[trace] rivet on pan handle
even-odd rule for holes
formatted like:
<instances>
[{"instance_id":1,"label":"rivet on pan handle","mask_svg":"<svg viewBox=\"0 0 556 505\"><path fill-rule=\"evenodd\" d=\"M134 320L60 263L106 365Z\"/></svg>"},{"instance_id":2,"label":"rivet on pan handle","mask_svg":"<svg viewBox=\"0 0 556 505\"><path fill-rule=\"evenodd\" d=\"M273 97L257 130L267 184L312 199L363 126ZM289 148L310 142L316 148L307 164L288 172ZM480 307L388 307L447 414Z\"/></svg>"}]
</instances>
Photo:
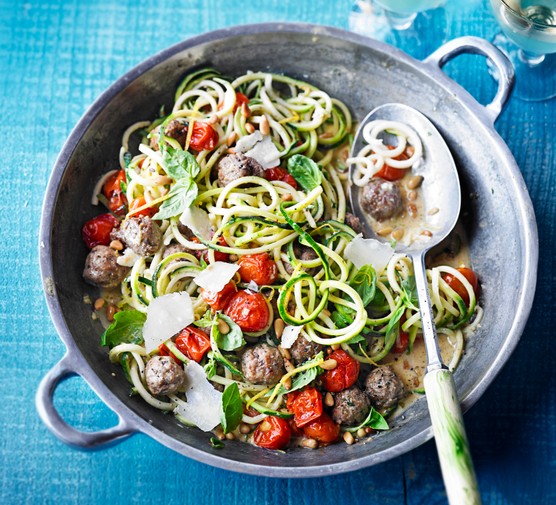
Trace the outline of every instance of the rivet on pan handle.
<instances>
[{"instance_id":1,"label":"rivet on pan handle","mask_svg":"<svg viewBox=\"0 0 556 505\"><path fill-rule=\"evenodd\" d=\"M72 368L70 355L66 354L44 377L39 385L35 400L37 411L43 422L52 433L66 444L85 449L92 449L112 443L130 435L135 431L121 416L117 425L111 428L94 432L82 432L68 425L62 418L54 406L53 401L53 396L57 386L64 380L72 376L80 375Z\"/></svg>"},{"instance_id":2,"label":"rivet on pan handle","mask_svg":"<svg viewBox=\"0 0 556 505\"><path fill-rule=\"evenodd\" d=\"M469 36L465 36L449 41L434 52L424 60L424 64L429 64L436 67L441 68L449 61L461 54L478 54L487 57L494 66L496 70L498 83L498 89L496 94L491 103L485 106L487 113L493 122L497 119L507 102L513 88L515 79L515 74L514 69L509 59L502 52L489 42L481 38Z\"/></svg>"}]
</instances>

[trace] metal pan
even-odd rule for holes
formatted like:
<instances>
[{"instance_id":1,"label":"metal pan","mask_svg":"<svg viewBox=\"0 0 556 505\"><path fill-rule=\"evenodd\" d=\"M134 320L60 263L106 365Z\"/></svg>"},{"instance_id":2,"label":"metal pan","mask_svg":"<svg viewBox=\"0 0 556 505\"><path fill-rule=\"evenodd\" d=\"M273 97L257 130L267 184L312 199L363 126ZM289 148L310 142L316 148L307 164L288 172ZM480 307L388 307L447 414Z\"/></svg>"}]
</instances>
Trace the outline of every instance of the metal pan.
<instances>
[{"instance_id":1,"label":"metal pan","mask_svg":"<svg viewBox=\"0 0 556 505\"><path fill-rule=\"evenodd\" d=\"M88 204L89 195L100 175L112 167L117 157L122 132L131 122L155 117L161 104L170 105L175 87L190 68L210 65L232 76L252 70L279 72L310 81L347 103L357 119L380 103L399 102L414 106L430 118L445 138L456 160L462 184L463 216L474 268L481 273L484 320L478 332L468 341L465 355L454 376L464 412L476 402L496 376L517 344L530 311L535 287L538 252L537 230L532 205L518 167L493 125L510 94L514 72L504 56L484 40L468 37L451 41L420 62L387 45L337 29L301 24L264 24L231 28L202 35L172 47L136 67L110 87L85 114L71 134L55 164L45 197L40 234L40 263L47 302L55 326L68 351L41 382L35 399L39 414L50 430L65 443L82 448L93 448L121 440L135 432L142 432L187 457L229 470L276 477L308 477L346 472L382 462L412 449L431 438L432 431L424 397L394 422L392 429L358 445L337 444L315 451L296 449L285 454L270 452L238 442L227 442L224 449L216 451L208 444L209 434L182 425L129 394L129 387L120 369L108 363L106 349L99 347L100 323L91 320L91 308L82 302L86 293L94 299L96 293L81 278L86 251L80 237L81 225L99 211ZM117 414L119 421L115 428L89 433L79 431L66 424L53 405L53 394L61 380L76 374L81 375L104 402ZM462 53L473 53L488 57L499 73L498 91L492 102L484 107L442 72L443 64Z\"/></svg>"}]
</instances>

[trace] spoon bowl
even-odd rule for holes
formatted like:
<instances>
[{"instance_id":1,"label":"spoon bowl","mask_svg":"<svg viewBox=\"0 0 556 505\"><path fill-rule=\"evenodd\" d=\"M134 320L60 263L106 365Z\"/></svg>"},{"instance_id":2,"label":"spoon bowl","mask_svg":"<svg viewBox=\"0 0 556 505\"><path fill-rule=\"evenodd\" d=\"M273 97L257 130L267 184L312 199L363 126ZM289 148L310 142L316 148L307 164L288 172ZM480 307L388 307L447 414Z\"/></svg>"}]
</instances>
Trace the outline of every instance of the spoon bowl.
<instances>
[{"instance_id":1,"label":"spoon bowl","mask_svg":"<svg viewBox=\"0 0 556 505\"><path fill-rule=\"evenodd\" d=\"M427 357L427 366L424 381L424 386L445 486L450 504L477 504L481 501L455 385L451 372L442 362L429 292L425 264L425 256L427 251L445 239L457 223L461 206L461 192L457 170L451 154L441 135L434 126L423 114L406 105L393 103L377 107L366 116L358 128L352 148L351 157L356 157L364 146L363 131L368 123L375 120L397 121L410 127L416 132L422 142L422 156L411 168L413 175L423 176L421 185L423 209L420 214L421 226L430 232L406 242L396 242L395 251L408 255L412 259L423 334ZM361 188L354 183L355 164L351 164L349 170L349 196L353 212L360 219L367 236L385 242L391 241L375 233L370 216L366 215L360 204ZM387 134L383 140L386 145L390 143Z\"/></svg>"}]
</instances>

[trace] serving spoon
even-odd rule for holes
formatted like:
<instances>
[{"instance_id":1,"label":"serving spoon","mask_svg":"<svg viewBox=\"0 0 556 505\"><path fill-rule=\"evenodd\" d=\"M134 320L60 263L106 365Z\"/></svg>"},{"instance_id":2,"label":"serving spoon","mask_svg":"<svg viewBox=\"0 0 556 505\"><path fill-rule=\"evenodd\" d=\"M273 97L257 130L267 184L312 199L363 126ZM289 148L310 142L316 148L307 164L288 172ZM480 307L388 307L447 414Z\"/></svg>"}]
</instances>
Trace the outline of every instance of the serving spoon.
<instances>
[{"instance_id":1,"label":"serving spoon","mask_svg":"<svg viewBox=\"0 0 556 505\"><path fill-rule=\"evenodd\" d=\"M407 105L391 103L375 108L365 117L357 131L350 156L355 157L363 146L363 128L371 121L377 120L398 121L411 127L421 139L424 157L412 169L412 174L424 176L421 188L424 207L422 214L427 229L435 231L427 241L418 240L407 243L398 242L395 247L396 251L407 255L412 259L427 359L424 386L444 482L450 505L480 504L481 501L461 411L452 374L442 361L428 290L425 265L425 254L449 235L458 220L461 204L460 184L454 160L443 138L431 122L421 113ZM354 163L349 167L349 196L353 212L360 218L367 237L373 237L380 241L390 241L385 237L381 237L376 234L360 204L359 195L361 188L353 183Z\"/></svg>"}]
</instances>

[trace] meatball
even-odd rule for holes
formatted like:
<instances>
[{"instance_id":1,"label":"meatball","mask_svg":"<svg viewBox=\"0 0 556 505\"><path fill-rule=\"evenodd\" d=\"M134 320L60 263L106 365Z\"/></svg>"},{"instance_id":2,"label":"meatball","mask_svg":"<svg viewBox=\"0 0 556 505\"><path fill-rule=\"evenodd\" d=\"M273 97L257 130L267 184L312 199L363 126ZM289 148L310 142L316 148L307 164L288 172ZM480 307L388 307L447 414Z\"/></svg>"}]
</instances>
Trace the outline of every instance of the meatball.
<instances>
[{"instance_id":1,"label":"meatball","mask_svg":"<svg viewBox=\"0 0 556 505\"><path fill-rule=\"evenodd\" d=\"M148 216L133 216L126 219L118 229L112 231L111 238L121 240L137 254L144 256L151 256L159 249L162 243L163 235L159 226Z\"/></svg>"},{"instance_id":2,"label":"meatball","mask_svg":"<svg viewBox=\"0 0 556 505\"><path fill-rule=\"evenodd\" d=\"M406 391L402 381L390 367L386 366L382 366L376 368L370 372L365 382L365 391L374 406L378 409L387 409L394 406L406 395Z\"/></svg>"},{"instance_id":3,"label":"meatball","mask_svg":"<svg viewBox=\"0 0 556 505\"><path fill-rule=\"evenodd\" d=\"M264 168L260 165L258 161L253 158L245 156L242 154L230 154L223 157L218 164L218 179L220 186L224 187L239 178L249 176L253 176L264 177Z\"/></svg>"},{"instance_id":4,"label":"meatball","mask_svg":"<svg viewBox=\"0 0 556 505\"><path fill-rule=\"evenodd\" d=\"M176 244L171 244L165 247L162 257L163 259L173 254L178 253L185 253L194 254L194 251L179 243L174 243Z\"/></svg>"},{"instance_id":5,"label":"meatball","mask_svg":"<svg viewBox=\"0 0 556 505\"><path fill-rule=\"evenodd\" d=\"M345 224L351 228L358 234L363 233L363 227L359 218L356 216L350 213L346 213L345 220Z\"/></svg>"},{"instance_id":6,"label":"meatball","mask_svg":"<svg viewBox=\"0 0 556 505\"><path fill-rule=\"evenodd\" d=\"M172 119L166 126L164 132L165 136L170 137L178 141L182 148L185 146L187 135L187 125L176 119ZM151 133L150 140L150 147L154 150L159 150L159 135L160 127L156 127Z\"/></svg>"},{"instance_id":7,"label":"meatball","mask_svg":"<svg viewBox=\"0 0 556 505\"><path fill-rule=\"evenodd\" d=\"M364 186L361 196L361 205L364 211L369 213L372 217L378 221L382 221L395 216L401 212L402 208L402 200L400 191L397 184L380 178L373 178L368 184Z\"/></svg>"},{"instance_id":8,"label":"meatball","mask_svg":"<svg viewBox=\"0 0 556 505\"><path fill-rule=\"evenodd\" d=\"M363 391L357 385L337 393L334 398L334 407L332 411L332 418L336 423L348 426L359 424L364 421L369 413L371 406L369 399Z\"/></svg>"},{"instance_id":9,"label":"meatball","mask_svg":"<svg viewBox=\"0 0 556 505\"><path fill-rule=\"evenodd\" d=\"M130 269L117 263L118 255L116 251L107 246L101 245L96 245L89 253L86 259L83 274L85 281L95 286L103 288L110 288L118 286L124 280Z\"/></svg>"},{"instance_id":10,"label":"meatball","mask_svg":"<svg viewBox=\"0 0 556 505\"><path fill-rule=\"evenodd\" d=\"M244 353L241 359L241 363L242 371L248 381L254 384L270 385L277 383L285 372L284 363L283 359L278 349L267 344L263 343L247 349Z\"/></svg>"},{"instance_id":11,"label":"meatball","mask_svg":"<svg viewBox=\"0 0 556 505\"><path fill-rule=\"evenodd\" d=\"M323 346L322 345L307 339L302 335L300 335L293 344L290 349L291 356L296 364L299 364L309 359L310 359L323 350Z\"/></svg>"},{"instance_id":12,"label":"meatball","mask_svg":"<svg viewBox=\"0 0 556 505\"><path fill-rule=\"evenodd\" d=\"M145 378L148 390L154 395L163 395L175 393L184 387L186 380L186 376L182 366L178 365L172 357L168 356L155 356L147 362L145 369Z\"/></svg>"},{"instance_id":13,"label":"meatball","mask_svg":"<svg viewBox=\"0 0 556 505\"><path fill-rule=\"evenodd\" d=\"M310 247L302 245L295 241L293 248L294 254L297 259L303 261L309 261L317 259L318 257L317 253ZM294 270L293 266L289 263L285 262L284 265L286 272L291 275ZM310 275L314 275L318 272L318 268L310 268L305 271Z\"/></svg>"}]
</instances>

